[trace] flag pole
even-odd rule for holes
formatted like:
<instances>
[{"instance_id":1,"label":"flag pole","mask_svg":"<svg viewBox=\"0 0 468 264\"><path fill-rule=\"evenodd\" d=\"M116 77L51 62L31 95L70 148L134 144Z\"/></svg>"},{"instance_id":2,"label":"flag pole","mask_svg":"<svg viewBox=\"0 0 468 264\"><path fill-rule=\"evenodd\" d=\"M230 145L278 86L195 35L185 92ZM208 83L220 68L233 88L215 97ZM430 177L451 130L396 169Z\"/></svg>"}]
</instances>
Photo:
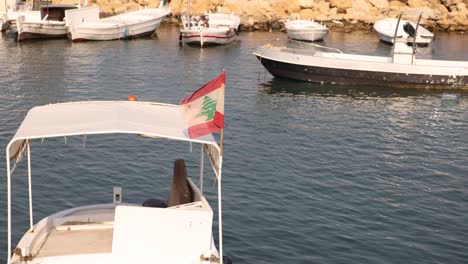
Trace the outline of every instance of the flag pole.
<instances>
[{"instance_id":1,"label":"flag pole","mask_svg":"<svg viewBox=\"0 0 468 264\"><path fill-rule=\"evenodd\" d=\"M222 158L223 154L224 136L224 124L223 126L220 130L220 155ZM224 82L224 89L222 89L223 107L224 109L225 93L225 79ZM222 74L226 75L225 74L225 70L226 71L223 67Z\"/></svg>"},{"instance_id":2,"label":"flag pole","mask_svg":"<svg viewBox=\"0 0 468 264\"><path fill-rule=\"evenodd\" d=\"M223 156L223 152L224 138L224 128L221 128L220 131L220 156Z\"/></svg>"}]
</instances>

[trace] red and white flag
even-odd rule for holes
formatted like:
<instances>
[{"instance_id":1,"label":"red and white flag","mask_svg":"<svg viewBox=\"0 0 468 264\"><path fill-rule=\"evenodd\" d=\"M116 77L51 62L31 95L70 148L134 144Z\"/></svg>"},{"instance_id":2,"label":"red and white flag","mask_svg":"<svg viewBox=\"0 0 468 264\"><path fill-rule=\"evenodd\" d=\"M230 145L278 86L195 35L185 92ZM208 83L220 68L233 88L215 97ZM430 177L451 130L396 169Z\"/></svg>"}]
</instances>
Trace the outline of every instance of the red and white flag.
<instances>
[{"instance_id":1,"label":"red and white flag","mask_svg":"<svg viewBox=\"0 0 468 264\"><path fill-rule=\"evenodd\" d=\"M182 100L180 104L183 108L185 118L187 125L190 138L195 138L218 131L224 127L224 107L225 71L223 70L222 74L196 91L190 96Z\"/></svg>"}]
</instances>

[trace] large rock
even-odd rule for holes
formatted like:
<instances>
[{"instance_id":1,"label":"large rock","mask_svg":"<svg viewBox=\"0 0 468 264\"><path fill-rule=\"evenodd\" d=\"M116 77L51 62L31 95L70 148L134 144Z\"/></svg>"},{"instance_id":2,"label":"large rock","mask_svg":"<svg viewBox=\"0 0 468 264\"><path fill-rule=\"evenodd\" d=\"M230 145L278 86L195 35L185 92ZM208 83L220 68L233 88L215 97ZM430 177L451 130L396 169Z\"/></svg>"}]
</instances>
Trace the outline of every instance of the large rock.
<instances>
[{"instance_id":1,"label":"large rock","mask_svg":"<svg viewBox=\"0 0 468 264\"><path fill-rule=\"evenodd\" d=\"M449 12L447 8L442 4L436 4L435 7L436 10L442 14L447 14Z\"/></svg>"},{"instance_id":2,"label":"large rock","mask_svg":"<svg viewBox=\"0 0 468 264\"><path fill-rule=\"evenodd\" d=\"M344 18L348 20L362 21L366 23L374 23L375 21L383 18L383 16L376 7L372 6L370 3L365 0L354 0L353 3L352 7L347 9Z\"/></svg>"},{"instance_id":3,"label":"large rock","mask_svg":"<svg viewBox=\"0 0 468 264\"><path fill-rule=\"evenodd\" d=\"M270 4L272 8L276 13L279 18L284 18L285 15L289 16L294 13L298 13L301 9L299 2L296 0L270 0Z\"/></svg>"},{"instance_id":4,"label":"large rock","mask_svg":"<svg viewBox=\"0 0 468 264\"><path fill-rule=\"evenodd\" d=\"M330 5L331 7L335 7L341 12L345 11L347 9L352 7L353 3L353 1L351 0L330 0Z\"/></svg>"},{"instance_id":5,"label":"large rock","mask_svg":"<svg viewBox=\"0 0 468 264\"><path fill-rule=\"evenodd\" d=\"M430 6L430 3L428 1L424 0L408 0L408 6L411 8L428 7Z\"/></svg>"},{"instance_id":6,"label":"large rock","mask_svg":"<svg viewBox=\"0 0 468 264\"><path fill-rule=\"evenodd\" d=\"M459 12L463 14L468 15L468 13L467 4L463 3L460 3L456 5Z\"/></svg>"},{"instance_id":7,"label":"large rock","mask_svg":"<svg viewBox=\"0 0 468 264\"><path fill-rule=\"evenodd\" d=\"M301 11L300 9L299 15L301 19L315 19L318 14L318 12L314 10L310 9L302 9Z\"/></svg>"},{"instance_id":8,"label":"large rock","mask_svg":"<svg viewBox=\"0 0 468 264\"><path fill-rule=\"evenodd\" d=\"M389 4L388 0L370 0L370 2L372 5L380 10L384 10L388 9Z\"/></svg>"},{"instance_id":9,"label":"large rock","mask_svg":"<svg viewBox=\"0 0 468 264\"><path fill-rule=\"evenodd\" d=\"M313 8L314 4L315 1L313 0L299 0L297 1L299 4L300 8L305 9L309 9Z\"/></svg>"},{"instance_id":10,"label":"large rock","mask_svg":"<svg viewBox=\"0 0 468 264\"><path fill-rule=\"evenodd\" d=\"M389 2L389 10L396 11L404 11L408 9L408 6L403 3L399 1L394 0Z\"/></svg>"},{"instance_id":11,"label":"large rock","mask_svg":"<svg viewBox=\"0 0 468 264\"><path fill-rule=\"evenodd\" d=\"M324 15L328 13L330 9L330 3L326 1L322 0L321 1L317 3L314 7L314 9L318 11L319 13L324 14Z\"/></svg>"}]
</instances>

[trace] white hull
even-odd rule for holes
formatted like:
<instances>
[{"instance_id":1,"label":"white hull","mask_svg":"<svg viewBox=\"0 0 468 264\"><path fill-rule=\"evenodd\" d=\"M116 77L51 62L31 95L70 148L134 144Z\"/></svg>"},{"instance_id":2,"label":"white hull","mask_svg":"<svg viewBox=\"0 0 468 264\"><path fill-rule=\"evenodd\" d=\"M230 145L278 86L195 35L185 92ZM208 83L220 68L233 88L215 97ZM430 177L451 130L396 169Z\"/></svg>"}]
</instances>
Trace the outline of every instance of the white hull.
<instances>
[{"instance_id":1,"label":"white hull","mask_svg":"<svg viewBox=\"0 0 468 264\"><path fill-rule=\"evenodd\" d=\"M187 29L181 30L181 36L184 43L189 44L193 44L202 46L211 45L221 45L228 44L235 40L237 36L236 32L232 29L228 28L215 30L215 29L205 28L206 29L194 30Z\"/></svg>"},{"instance_id":2,"label":"white hull","mask_svg":"<svg viewBox=\"0 0 468 264\"><path fill-rule=\"evenodd\" d=\"M380 40L389 43L394 43L395 30L397 23L398 19L388 18L376 22L373 27L377 33ZM433 41L434 35L428 30L420 25L419 25L418 29L418 33L416 37L416 44L427 45ZM416 23L410 22L404 20L400 20L400 21L397 33L397 38L401 39L411 44L413 41L405 31L404 32L403 25L406 23L410 23L416 29Z\"/></svg>"},{"instance_id":3,"label":"white hull","mask_svg":"<svg viewBox=\"0 0 468 264\"><path fill-rule=\"evenodd\" d=\"M321 29L317 30L317 29L296 30L292 29L287 31L288 37L289 38L295 40L311 41L315 41L322 40L328 32L328 30L326 29Z\"/></svg>"},{"instance_id":4,"label":"white hull","mask_svg":"<svg viewBox=\"0 0 468 264\"><path fill-rule=\"evenodd\" d=\"M113 40L130 38L154 34L162 21L171 11L161 9L151 13L145 10L136 11L103 19L98 18L99 14L99 10L88 10L92 14L97 14L97 17L95 16L83 13L85 16L88 15L88 19L83 19L84 22L77 21L76 19L70 21L68 26L69 32L69 36L73 41L84 40ZM72 16L79 17L80 15L79 11L72 10L74 11L67 11L67 14L76 13Z\"/></svg>"},{"instance_id":5,"label":"white hull","mask_svg":"<svg viewBox=\"0 0 468 264\"><path fill-rule=\"evenodd\" d=\"M292 20L286 22L285 26L287 31L288 39L307 41L317 41L323 39L328 32L328 28L320 24L313 21L303 20Z\"/></svg>"},{"instance_id":6,"label":"white hull","mask_svg":"<svg viewBox=\"0 0 468 264\"><path fill-rule=\"evenodd\" d=\"M17 25L17 31L18 35L17 40L20 41L29 39L40 38L55 38L66 37L67 33L67 29L64 22L54 21L46 21L42 22L17 22L16 27Z\"/></svg>"}]
</instances>

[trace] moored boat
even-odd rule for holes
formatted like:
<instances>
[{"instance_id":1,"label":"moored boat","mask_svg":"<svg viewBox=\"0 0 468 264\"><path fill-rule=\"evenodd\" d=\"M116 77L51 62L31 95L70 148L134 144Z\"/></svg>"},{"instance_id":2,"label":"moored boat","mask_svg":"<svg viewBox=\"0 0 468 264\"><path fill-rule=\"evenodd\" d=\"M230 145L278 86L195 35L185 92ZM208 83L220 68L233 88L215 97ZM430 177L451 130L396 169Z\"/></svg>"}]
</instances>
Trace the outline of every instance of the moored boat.
<instances>
[{"instance_id":1,"label":"moored boat","mask_svg":"<svg viewBox=\"0 0 468 264\"><path fill-rule=\"evenodd\" d=\"M69 33L69 37L72 41L89 40L109 40L124 39L155 35L157 29L166 16L171 12L170 8L148 8L129 12L101 19L99 15L99 9L96 7L89 7L76 10L67 10L66 15L67 25Z\"/></svg>"},{"instance_id":2,"label":"moored boat","mask_svg":"<svg viewBox=\"0 0 468 264\"><path fill-rule=\"evenodd\" d=\"M182 16L182 21L183 27L180 31L180 40L184 43L198 45L201 47L209 45L218 45L229 44L237 38L239 25L240 25L240 18L232 14L212 13L200 16Z\"/></svg>"},{"instance_id":3,"label":"moored boat","mask_svg":"<svg viewBox=\"0 0 468 264\"><path fill-rule=\"evenodd\" d=\"M311 20L288 20L285 24L286 31L289 39L305 41L315 41L322 40L328 32L328 28L326 26Z\"/></svg>"},{"instance_id":4,"label":"moored boat","mask_svg":"<svg viewBox=\"0 0 468 264\"><path fill-rule=\"evenodd\" d=\"M222 129L219 143L211 134L223 128L224 98L224 89L225 77L224 73L182 101L180 105L133 101L92 101L52 104L31 108L6 148L7 188L7 264L45 264L60 263L79 264L100 263L104 264L117 263L148 263L172 263L177 264L198 263L203 264L228 262L223 260L222 230L221 177L222 168L223 134ZM140 140L157 141L171 140L200 146L200 154L199 177L197 183L188 176L184 160L178 159L174 162L174 171L171 188L167 200L151 198L137 203L126 203L121 187L113 187L113 199L108 203L74 207L52 214L35 223L33 216L31 156L31 145L34 140L67 137L89 137L90 136L120 134L132 135ZM29 205L29 228L12 251L12 172L23 156L27 157ZM218 220L218 248L216 248L213 237L213 209L204 194L203 181L206 167L211 167L218 184L217 208ZM210 97L210 107L205 109L204 98ZM140 175L124 175L138 180ZM51 177L66 177L66 175L47 175ZM206 156L210 162L207 166L204 162ZM139 155L129 155L130 160Z\"/></svg>"},{"instance_id":5,"label":"moored boat","mask_svg":"<svg viewBox=\"0 0 468 264\"><path fill-rule=\"evenodd\" d=\"M408 43L416 42L416 44L423 45L427 45L431 43L434 37L434 34L422 26L410 21L402 20L398 23L398 19L399 18L387 18L382 20L377 21L373 26L374 29L377 33L380 40L387 43L394 43L395 31L398 24L398 29L396 37L404 40ZM415 29L417 27L418 32L415 38L411 37L407 29L411 28Z\"/></svg>"},{"instance_id":6,"label":"moored boat","mask_svg":"<svg viewBox=\"0 0 468 264\"><path fill-rule=\"evenodd\" d=\"M67 28L65 24L65 10L80 8L76 5L60 4L55 4L53 5L48 5L40 7L40 17L19 15L16 23L17 31L17 40L20 41L31 39L54 38L63 38L67 36Z\"/></svg>"},{"instance_id":7,"label":"moored boat","mask_svg":"<svg viewBox=\"0 0 468 264\"><path fill-rule=\"evenodd\" d=\"M464 89L468 88L468 61L456 61L421 59L416 59L414 50L405 43L397 42L392 56L376 56L349 54L324 51L319 49L307 50L283 47L260 46L255 50L254 54L268 71L276 77L320 83L341 84L356 84L373 85L431 87L435 88L439 87Z\"/></svg>"}]
</instances>

